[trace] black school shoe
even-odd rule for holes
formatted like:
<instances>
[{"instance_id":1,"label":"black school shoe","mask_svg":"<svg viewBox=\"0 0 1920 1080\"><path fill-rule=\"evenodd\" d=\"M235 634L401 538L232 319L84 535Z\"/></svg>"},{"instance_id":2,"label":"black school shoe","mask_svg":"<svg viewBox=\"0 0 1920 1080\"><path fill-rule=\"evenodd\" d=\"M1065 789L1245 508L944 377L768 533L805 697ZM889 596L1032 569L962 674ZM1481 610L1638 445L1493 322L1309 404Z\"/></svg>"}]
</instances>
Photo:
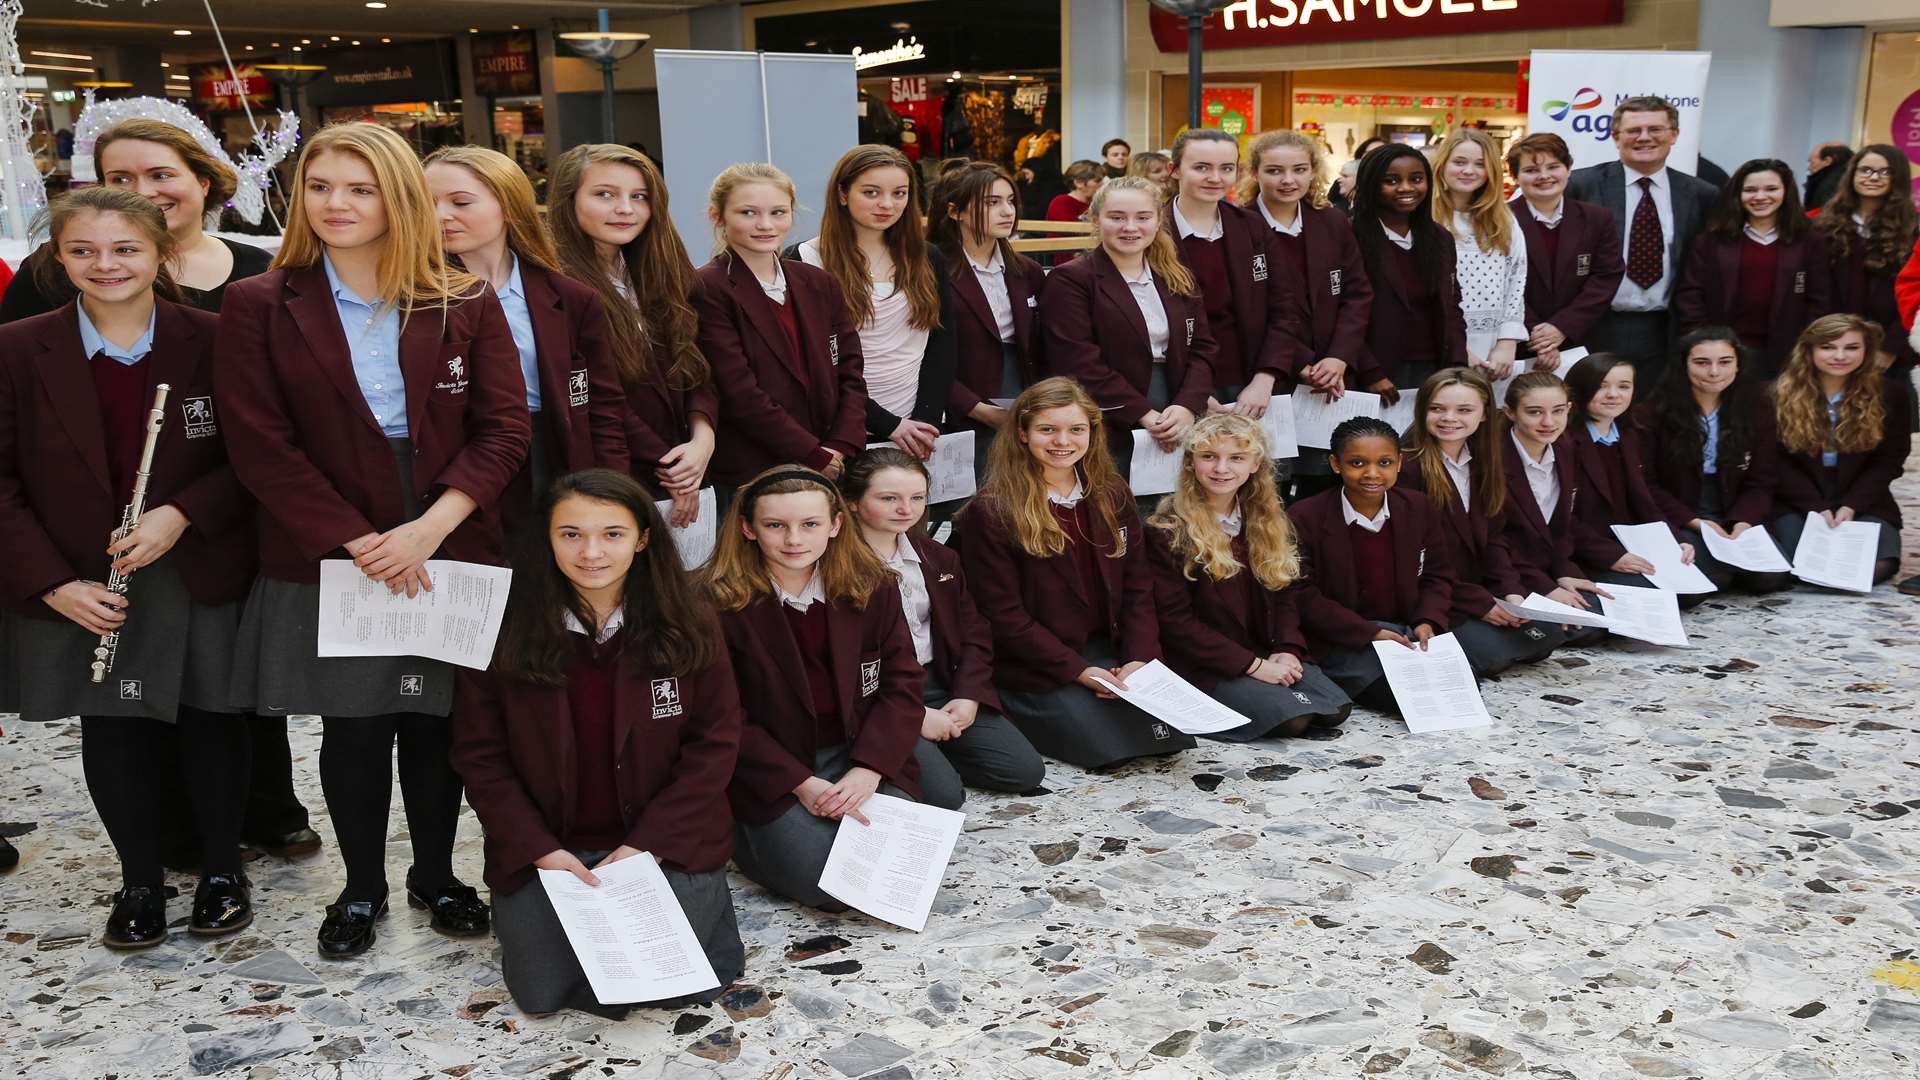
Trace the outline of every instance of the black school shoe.
<instances>
[{"instance_id":1,"label":"black school shoe","mask_svg":"<svg viewBox=\"0 0 1920 1080\"><path fill-rule=\"evenodd\" d=\"M1903 594L1920 596L1920 574L1898 582L1896 589Z\"/></svg>"},{"instance_id":2,"label":"black school shoe","mask_svg":"<svg viewBox=\"0 0 1920 1080\"><path fill-rule=\"evenodd\" d=\"M286 833L245 840L245 846L278 858L291 858L309 855L318 851L322 845L322 839L318 833L307 826Z\"/></svg>"},{"instance_id":3,"label":"black school shoe","mask_svg":"<svg viewBox=\"0 0 1920 1080\"><path fill-rule=\"evenodd\" d=\"M410 875L405 890L410 907L429 910L432 928L444 935L454 937L471 937L484 936L490 932L490 910L473 888L457 882L431 890L417 888Z\"/></svg>"},{"instance_id":4,"label":"black school shoe","mask_svg":"<svg viewBox=\"0 0 1920 1080\"><path fill-rule=\"evenodd\" d=\"M345 959L363 954L375 941L374 922L388 911L385 896L376 901L356 901L327 905L325 918L318 931L318 948L322 957L328 959Z\"/></svg>"},{"instance_id":5,"label":"black school shoe","mask_svg":"<svg viewBox=\"0 0 1920 1080\"><path fill-rule=\"evenodd\" d=\"M148 948L164 942L167 936L166 900L178 894L172 887L125 887L113 895L114 903L102 940L106 947L117 950L132 950Z\"/></svg>"},{"instance_id":6,"label":"black school shoe","mask_svg":"<svg viewBox=\"0 0 1920 1080\"><path fill-rule=\"evenodd\" d=\"M243 874L211 874L202 878L196 891L189 932L198 936L208 937L229 934L247 927L254 920L250 896L250 880Z\"/></svg>"}]
</instances>

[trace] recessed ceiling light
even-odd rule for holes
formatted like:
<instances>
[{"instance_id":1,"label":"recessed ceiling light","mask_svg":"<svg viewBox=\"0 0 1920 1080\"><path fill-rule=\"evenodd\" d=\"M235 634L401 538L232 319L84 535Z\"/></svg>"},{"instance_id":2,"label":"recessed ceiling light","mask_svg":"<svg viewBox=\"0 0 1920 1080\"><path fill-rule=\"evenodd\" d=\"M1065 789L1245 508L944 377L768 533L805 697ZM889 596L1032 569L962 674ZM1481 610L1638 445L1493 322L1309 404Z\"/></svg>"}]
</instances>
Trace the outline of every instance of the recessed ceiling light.
<instances>
[{"instance_id":1,"label":"recessed ceiling light","mask_svg":"<svg viewBox=\"0 0 1920 1080\"><path fill-rule=\"evenodd\" d=\"M302 52L302 47L297 45L291 47L291 52Z\"/></svg>"},{"instance_id":2,"label":"recessed ceiling light","mask_svg":"<svg viewBox=\"0 0 1920 1080\"><path fill-rule=\"evenodd\" d=\"M167 77L173 80L189 81L189 76L184 74L172 74Z\"/></svg>"},{"instance_id":3,"label":"recessed ceiling light","mask_svg":"<svg viewBox=\"0 0 1920 1080\"><path fill-rule=\"evenodd\" d=\"M190 36L193 32L188 29L176 29L171 32L175 36Z\"/></svg>"},{"instance_id":4,"label":"recessed ceiling light","mask_svg":"<svg viewBox=\"0 0 1920 1080\"><path fill-rule=\"evenodd\" d=\"M31 50L29 55L51 58L81 60L92 60L93 56L89 54L80 54L50 51Z\"/></svg>"},{"instance_id":5,"label":"recessed ceiling light","mask_svg":"<svg viewBox=\"0 0 1920 1080\"><path fill-rule=\"evenodd\" d=\"M382 43L391 43L393 38L389 37L382 37L381 39Z\"/></svg>"},{"instance_id":6,"label":"recessed ceiling light","mask_svg":"<svg viewBox=\"0 0 1920 1080\"><path fill-rule=\"evenodd\" d=\"M330 38L330 41L337 42L343 39L338 35L332 35Z\"/></svg>"},{"instance_id":7,"label":"recessed ceiling light","mask_svg":"<svg viewBox=\"0 0 1920 1080\"><path fill-rule=\"evenodd\" d=\"M511 24L511 29L517 31L521 29L520 24Z\"/></svg>"},{"instance_id":8,"label":"recessed ceiling light","mask_svg":"<svg viewBox=\"0 0 1920 1080\"><path fill-rule=\"evenodd\" d=\"M378 0L370 0L365 5L368 9L380 10L388 7L387 3L381 2Z\"/></svg>"},{"instance_id":9,"label":"recessed ceiling light","mask_svg":"<svg viewBox=\"0 0 1920 1080\"><path fill-rule=\"evenodd\" d=\"M895 21L889 24L890 28L898 32L905 32L911 28L911 24L906 21Z\"/></svg>"},{"instance_id":10,"label":"recessed ceiling light","mask_svg":"<svg viewBox=\"0 0 1920 1080\"><path fill-rule=\"evenodd\" d=\"M477 27L469 27L469 34L477 34L479 31Z\"/></svg>"},{"instance_id":11,"label":"recessed ceiling light","mask_svg":"<svg viewBox=\"0 0 1920 1080\"><path fill-rule=\"evenodd\" d=\"M275 41L270 43L270 47L274 48L278 48L282 45L280 42Z\"/></svg>"},{"instance_id":12,"label":"recessed ceiling light","mask_svg":"<svg viewBox=\"0 0 1920 1080\"><path fill-rule=\"evenodd\" d=\"M256 46L249 44L244 47L246 51L253 51Z\"/></svg>"},{"instance_id":13,"label":"recessed ceiling light","mask_svg":"<svg viewBox=\"0 0 1920 1080\"><path fill-rule=\"evenodd\" d=\"M168 62L163 61L158 65L164 69L170 68L172 65Z\"/></svg>"},{"instance_id":14,"label":"recessed ceiling light","mask_svg":"<svg viewBox=\"0 0 1920 1080\"><path fill-rule=\"evenodd\" d=\"M358 46L362 44L361 40L355 39L350 42L353 46Z\"/></svg>"}]
</instances>

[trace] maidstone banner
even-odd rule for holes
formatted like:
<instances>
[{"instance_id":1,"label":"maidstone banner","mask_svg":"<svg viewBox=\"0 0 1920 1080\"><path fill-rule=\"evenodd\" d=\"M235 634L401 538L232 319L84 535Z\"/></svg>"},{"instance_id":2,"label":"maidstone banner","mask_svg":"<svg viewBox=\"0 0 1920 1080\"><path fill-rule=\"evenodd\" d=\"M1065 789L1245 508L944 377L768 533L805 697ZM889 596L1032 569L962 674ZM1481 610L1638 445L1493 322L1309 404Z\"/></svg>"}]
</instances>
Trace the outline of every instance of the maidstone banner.
<instances>
[{"instance_id":1,"label":"maidstone banner","mask_svg":"<svg viewBox=\"0 0 1920 1080\"><path fill-rule=\"evenodd\" d=\"M1578 168L1616 159L1611 130L1613 108L1628 96L1659 95L1678 107L1681 126L1668 165L1689 174L1696 171L1711 53L1704 52L1535 50L1531 54L1527 126L1529 133L1554 132L1567 141Z\"/></svg>"}]
</instances>

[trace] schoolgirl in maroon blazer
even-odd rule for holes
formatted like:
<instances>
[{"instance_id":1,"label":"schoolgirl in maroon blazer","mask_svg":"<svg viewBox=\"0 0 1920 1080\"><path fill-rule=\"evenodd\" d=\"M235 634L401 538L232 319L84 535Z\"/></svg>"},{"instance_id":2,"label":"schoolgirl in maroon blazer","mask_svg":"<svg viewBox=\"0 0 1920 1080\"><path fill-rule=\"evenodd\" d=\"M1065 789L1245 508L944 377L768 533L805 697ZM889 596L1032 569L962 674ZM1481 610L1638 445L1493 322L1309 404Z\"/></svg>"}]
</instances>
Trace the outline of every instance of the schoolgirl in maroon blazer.
<instances>
[{"instance_id":1,"label":"schoolgirl in maroon blazer","mask_svg":"<svg viewBox=\"0 0 1920 1080\"><path fill-rule=\"evenodd\" d=\"M1832 275L1831 301L1834 311L1854 314L1878 323L1883 329L1882 355L1892 357L1887 373L1904 380L1920 358L1905 332L1894 281L1915 250L1920 227L1920 214L1909 194L1912 189L1912 165L1904 151L1887 143L1863 146L1846 167L1847 174L1825 207L1814 209L1813 230L1824 242Z\"/></svg>"},{"instance_id":2,"label":"schoolgirl in maroon blazer","mask_svg":"<svg viewBox=\"0 0 1920 1080\"><path fill-rule=\"evenodd\" d=\"M1880 347L1880 327L1857 316L1840 314L1816 319L1800 336L1773 390L1779 445L1779 470L1771 530L1782 552L1791 560L1811 511L1831 527L1853 520L1877 522L1880 526L1873 581L1884 581L1899 570L1902 515L1890 485L1901 476L1911 448L1911 419L1903 387L1876 372L1871 359Z\"/></svg>"},{"instance_id":3,"label":"schoolgirl in maroon blazer","mask_svg":"<svg viewBox=\"0 0 1920 1080\"><path fill-rule=\"evenodd\" d=\"M1351 700L1310 660L1299 612L1301 561L1293 530L1279 502L1266 437L1255 419L1239 414L1213 414L1198 421L1187 437L1177 486L1147 522L1148 553L1155 579L1155 603L1168 665L1190 682L1251 722L1211 736L1228 741L1248 741L1276 734L1291 736L1340 724L1351 710Z\"/></svg>"},{"instance_id":4,"label":"schoolgirl in maroon blazer","mask_svg":"<svg viewBox=\"0 0 1920 1080\"><path fill-rule=\"evenodd\" d=\"M1315 612L1307 624L1309 644L1323 671L1355 701L1392 714L1398 712L1372 641L1388 640L1419 649L1449 626L1453 576L1441 514L1424 495L1395 487L1401 463L1399 436L1389 424L1371 417L1343 421L1334 431L1329 455L1343 486L1302 500L1290 509L1310 583L1332 605Z\"/></svg>"},{"instance_id":5,"label":"schoolgirl in maroon blazer","mask_svg":"<svg viewBox=\"0 0 1920 1080\"><path fill-rule=\"evenodd\" d=\"M1353 207L1354 233L1373 291L1368 328L1368 357L1362 364L1361 385L1394 403L1401 391L1412 391L1440 367L1467 366L1466 329L1454 276L1456 253L1453 237L1432 219L1432 169L1419 150L1400 143L1380 146L1363 158L1356 178Z\"/></svg>"},{"instance_id":6,"label":"schoolgirl in maroon blazer","mask_svg":"<svg viewBox=\"0 0 1920 1080\"><path fill-rule=\"evenodd\" d=\"M1070 379L1055 377L1035 383L1014 400L979 493L956 520L956 540L977 605L994 633L994 683L1009 718L1043 755L1090 769L1191 748L1192 738L1113 697L1101 682L1118 683L1161 654L1151 575L1135 501L1114 468L1102 428L1106 418L1087 391Z\"/></svg>"},{"instance_id":7,"label":"schoolgirl in maroon blazer","mask_svg":"<svg viewBox=\"0 0 1920 1080\"><path fill-rule=\"evenodd\" d=\"M599 296L607 316L608 341L626 403L626 432L633 474L656 493L672 500L669 523L681 528L697 518L700 488L708 484L720 410L710 368L698 342L697 274L669 214L668 192L659 168L646 156L620 144L583 144L570 149L555 162L549 179L547 220L564 273Z\"/></svg>"},{"instance_id":8,"label":"schoolgirl in maroon blazer","mask_svg":"<svg viewBox=\"0 0 1920 1080\"><path fill-rule=\"evenodd\" d=\"M1108 181L1095 195L1090 214L1100 243L1087 256L1058 267L1049 275L1041 306L1048 371L1077 380L1106 414L1109 441L1123 479L1130 468L1133 429L1145 429L1161 446L1172 448L1205 408L1213 389L1214 341L1198 285L1179 257L1177 245L1160 223L1164 211L1158 186L1139 176Z\"/></svg>"},{"instance_id":9,"label":"schoolgirl in maroon blazer","mask_svg":"<svg viewBox=\"0 0 1920 1080\"><path fill-rule=\"evenodd\" d=\"M1509 382L1503 406L1507 436L1501 448L1508 491L1504 529L1510 555L1522 587L1568 605L1591 609L1597 607L1585 594L1603 592L1575 559L1575 510L1584 497L1580 465L1561 440L1568 427L1571 403L1566 385L1552 372L1528 371ZM1606 633L1600 628L1570 633L1569 643L1595 640Z\"/></svg>"},{"instance_id":10,"label":"schoolgirl in maroon blazer","mask_svg":"<svg viewBox=\"0 0 1920 1080\"><path fill-rule=\"evenodd\" d=\"M1596 322L1610 311L1612 299L1625 272L1618 227L1606 207L1565 197L1573 159L1565 141L1557 134L1542 131L1517 142L1507 153L1508 170L1516 179L1519 193L1509 204L1527 246L1526 319L1532 370L1551 371L1559 369L1561 350L1582 346Z\"/></svg>"},{"instance_id":11,"label":"schoolgirl in maroon blazer","mask_svg":"<svg viewBox=\"0 0 1920 1080\"><path fill-rule=\"evenodd\" d=\"M845 459L865 446L867 400L859 336L839 287L829 273L778 255L791 227L795 195L791 180L772 164L749 163L730 166L717 177L711 189L709 214L722 241L721 252L699 272L699 346L712 366L723 415L712 469L716 483L736 486L772 466L797 463L837 477Z\"/></svg>"},{"instance_id":12,"label":"schoolgirl in maroon blazer","mask_svg":"<svg viewBox=\"0 0 1920 1080\"><path fill-rule=\"evenodd\" d=\"M1180 258L1199 286L1215 345L1213 365L1214 394L1208 408L1229 410L1256 417L1263 415L1278 382L1300 366L1307 346L1304 267L1279 253L1279 238L1258 213L1231 202L1239 174L1239 142L1219 129L1195 128L1177 135L1170 153L1177 185L1163 226L1173 235Z\"/></svg>"},{"instance_id":13,"label":"schoolgirl in maroon blazer","mask_svg":"<svg viewBox=\"0 0 1920 1080\"><path fill-rule=\"evenodd\" d=\"M1771 399L1748 369L1747 358L1731 328L1705 326L1683 336L1650 399L1635 407L1642 471L1652 495L1670 526L1700 535L1710 530L1730 539L1771 520L1778 448ZM1790 573L1757 572L1734 568L1715 559L1703 544L1695 549L1695 563L1720 587L1768 593L1793 584Z\"/></svg>"},{"instance_id":14,"label":"schoolgirl in maroon blazer","mask_svg":"<svg viewBox=\"0 0 1920 1080\"><path fill-rule=\"evenodd\" d=\"M1673 295L1673 309L1682 333L1709 324L1731 326L1756 360L1756 373L1768 380L1778 373L1800 332L1812 320L1830 311L1832 276L1823 239L1812 230L1803 210L1790 165L1773 159L1756 159L1741 165L1721 191L1708 224L1689 251L1684 272Z\"/></svg>"},{"instance_id":15,"label":"schoolgirl in maroon blazer","mask_svg":"<svg viewBox=\"0 0 1920 1080\"><path fill-rule=\"evenodd\" d=\"M625 470L628 464L625 400L607 337L605 308L589 288L560 274L552 240L540 222L532 187L520 165L494 150L474 145L439 149L424 162L447 254L493 288L513 333L532 419L533 445L502 517L528 518L552 477L595 466Z\"/></svg>"},{"instance_id":16,"label":"schoolgirl in maroon blazer","mask_svg":"<svg viewBox=\"0 0 1920 1080\"><path fill-rule=\"evenodd\" d=\"M192 934L210 936L238 931L253 920L248 883L240 868L240 830L248 786L248 728L229 692L233 641L254 563L250 501L233 475L212 395L214 316L155 295L179 295L164 268L174 243L160 209L136 193L88 186L57 200L47 214L49 257L37 268L48 295L79 295L63 307L0 327L0 534L6 538L0 578L0 708L32 723L79 715L86 784L120 862L122 887L114 896L102 943L113 949L159 945L168 936L159 810L167 788L159 764L175 761L198 826L200 874L190 922ZM131 534L117 537L151 423L159 423L142 517ZM108 669L95 653L109 631L120 635ZM104 587L114 569L128 577L124 595ZM161 414L149 419L159 384L170 388Z\"/></svg>"},{"instance_id":17,"label":"schoolgirl in maroon blazer","mask_svg":"<svg viewBox=\"0 0 1920 1080\"><path fill-rule=\"evenodd\" d=\"M648 490L623 472L596 468L559 477L537 508L540 527L519 538L510 597L490 668L459 674L451 757L485 832L485 879L492 892L494 934L501 944L502 976L519 1009L533 1015L570 1007L601 1013L626 1011L597 1002L535 871L570 871L590 886L600 884L594 872L633 856L657 860L719 981L694 1001L716 998L743 970L745 960L724 871L734 842L727 792L739 746L743 718L731 663L717 622L679 558Z\"/></svg>"},{"instance_id":18,"label":"schoolgirl in maroon blazer","mask_svg":"<svg viewBox=\"0 0 1920 1080\"><path fill-rule=\"evenodd\" d=\"M1526 596L1508 546L1504 523L1509 507L1498 415L1494 409L1492 384L1482 371L1452 367L1435 373L1422 386L1416 398L1414 424L1403 440L1410 450L1398 482L1409 490L1425 493L1442 514L1448 546L1448 560L1454 571L1449 622L1478 675L1495 675L1516 663L1542 660L1565 640L1557 628L1514 616L1500 607L1498 600L1520 601Z\"/></svg>"},{"instance_id":19,"label":"schoolgirl in maroon blazer","mask_svg":"<svg viewBox=\"0 0 1920 1080\"><path fill-rule=\"evenodd\" d=\"M335 959L364 953L386 908L385 854L396 736L415 863L406 878L409 902L429 908L435 929L461 937L487 932L486 906L452 873L451 856L460 800L460 782L447 759L453 679L452 665L415 656L318 658L314 644L321 560L348 560L368 578L412 595L431 587L424 563L434 557L489 563L504 561L497 502L525 462L530 440L525 383L511 331L493 293L441 257L432 197L411 146L387 128L359 123L330 126L306 144L297 172L288 230L273 271L229 285L222 310L215 361L216 406L222 411L235 471L257 500L262 576L254 583L236 650L235 689L262 713L323 715L322 780L348 879L319 930L321 955Z\"/></svg>"},{"instance_id":20,"label":"schoolgirl in maroon blazer","mask_svg":"<svg viewBox=\"0 0 1920 1080\"><path fill-rule=\"evenodd\" d=\"M744 485L721 525L716 550L703 575L707 596L719 612L746 716L739 759L728 793L737 824L734 859L742 874L771 891L812 908L842 910L817 884L843 816L866 822L860 808L876 792L956 808L964 792L949 767L943 775L924 779L916 753L921 731L923 675L892 576L851 529L844 503L834 486L815 470L792 466L767 470Z\"/></svg>"},{"instance_id":21,"label":"schoolgirl in maroon blazer","mask_svg":"<svg viewBox=\"0 0 1920 1080\"><path fill-rule=\"evenodd\" d=\"M861 538L898 580L904 614L916 654L926 673L919 749L923 789L932 799L931 779L955 772L968 786L1022 793L1040 786L1045 766L1037 751L1004 716L993 683L992 634L968 590L959 554L916 528L924 517L930 477L925 464L895 446L876 446L853 458L839 484Z\"/></svg>"},{"instance_id":22,"label":"schoolgirl in maroon blazer","mask_svg":"<svg viewBox=\"0 0 1920 1080\"><path fill-rule=\"evenodd\" d=\"M975 429L978 464L983 466L986 447L1005 415L1005 408L992 403L997 397L1010 400L1039 378L1043 368L1039 300L1048 275L1037 263L1013 250L1009 242L1018 220L1019 198L1012 177L996 163L973 161L949 169L929 192L929 239L944 253L951 289L959 307L951 324L955 347L955 377L948 397L948 430Z\"/></svg>"}]
</instances>

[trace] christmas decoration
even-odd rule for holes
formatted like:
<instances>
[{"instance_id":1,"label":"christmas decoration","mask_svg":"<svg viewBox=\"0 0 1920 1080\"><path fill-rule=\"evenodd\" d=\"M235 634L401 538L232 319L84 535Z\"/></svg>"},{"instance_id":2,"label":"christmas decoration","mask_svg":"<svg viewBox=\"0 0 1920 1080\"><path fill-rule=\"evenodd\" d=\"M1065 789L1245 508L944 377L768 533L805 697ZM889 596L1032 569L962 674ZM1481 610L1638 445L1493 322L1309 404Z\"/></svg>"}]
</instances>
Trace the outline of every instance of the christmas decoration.
<instances>
[{"instance_id":1,"label":"christmas decoration","mask_svg":"<svg viewBox=\"0 0 1920 1080\"><path fill-rule=\"evenodd\" d=\"M87 90L84 109L74 126L73 172L76 180L97 180L93 173L92 147L99 134L120 121L142 117L163 121L185 130L211 154L234 168L241 180L230 204L249 224L259 224L265 209L265 193L275 166L290 155L299 139L299 119L292 111L280 110L278 128L265 128L255 134L253 148L242 152L236 162L209 128L187 108L175 102L147 96L96 102L92 90ZM219 208L209 208L209 219L216 218ZM19 0L0 0L0 5L15 3Z\"/></svg>"},{"instance_id":2,"label":"christmas decoration","mask_svg":"<svg viewBox=\"0 0 1920 1080\"><path fill-rule=\"evenodd\" d=\"M17 23L23 12L23 0L0 0L0 181L0 203L6 235L14 239L25 239L32 216L45 205L45 190L30 144L34 106L20 83L25 71L17 37Z\"/></svg>"}]
</instances>

